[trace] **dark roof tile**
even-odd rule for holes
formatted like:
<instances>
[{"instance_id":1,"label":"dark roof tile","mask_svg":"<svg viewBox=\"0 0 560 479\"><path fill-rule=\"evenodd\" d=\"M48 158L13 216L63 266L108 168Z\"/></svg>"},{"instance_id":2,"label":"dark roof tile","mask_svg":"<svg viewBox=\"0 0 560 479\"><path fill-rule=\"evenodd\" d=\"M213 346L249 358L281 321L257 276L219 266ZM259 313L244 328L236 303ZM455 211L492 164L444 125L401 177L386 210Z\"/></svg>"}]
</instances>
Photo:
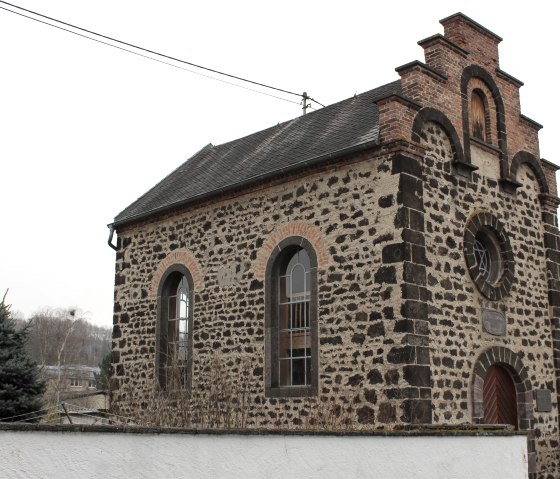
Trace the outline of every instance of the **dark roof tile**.
<instances>
[{"instance_id":1,"label":"dark roof tile","mask_svg":"<svg viewBox=\"0 0 560 479\"><path fill-rule=\"evenodd\" d=\"M310 161L364 144L377 141L379 132L378 111L374 101L394 93L401 94L400 80L383 86L251 135L217 146L207 145L115 217L115 225L122 225L172 208L243 183L261 178L273 173L296 167L300 163Z\"/></svg>"}]
</instances>

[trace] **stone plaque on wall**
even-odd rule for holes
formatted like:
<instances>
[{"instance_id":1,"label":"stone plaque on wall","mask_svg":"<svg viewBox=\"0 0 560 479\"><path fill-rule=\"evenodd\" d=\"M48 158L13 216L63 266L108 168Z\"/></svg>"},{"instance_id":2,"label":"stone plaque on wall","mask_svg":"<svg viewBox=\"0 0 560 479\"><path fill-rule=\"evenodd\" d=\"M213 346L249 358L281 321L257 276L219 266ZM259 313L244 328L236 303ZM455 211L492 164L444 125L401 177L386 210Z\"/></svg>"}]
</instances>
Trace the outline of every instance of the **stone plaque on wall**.
<instances>
[{"instance_id":1,"label":"stone plaque on wall","mask_svg":"<svg viewBox=\"0 0 560 479\"><path fill-rule=\"evenodd\" d=\"M498 311L493 310L483 309L482 313L483 325L484 331L490 334L497 336L504 336L506 333L506 323L505 319L504 314Z\"/></svg>"},{"instance_id":2,"label":"stone plaque on wall","mask_svg":"<svg viewBox=\"0 0 560 479\"><path fill-rule=\"evenodd\" d=\"M537 389L536 392L536 411L543 412L551 412L552 408L551 397L551 391L547 389Z\"/></svg>"},{"instance_id":3,"label":"stone plaque on wall","mask_svg":"<svg viewBox=\"0 0 560 479\"><path fill-rule=\"evenodd\" d=\"M248 263L233 263L221 266L217 272L217 277L218 283L221 288L227 288L232 287L239 286L243 277L244 272L248 271L249 265Z\"/></svg>"}]
</instances>

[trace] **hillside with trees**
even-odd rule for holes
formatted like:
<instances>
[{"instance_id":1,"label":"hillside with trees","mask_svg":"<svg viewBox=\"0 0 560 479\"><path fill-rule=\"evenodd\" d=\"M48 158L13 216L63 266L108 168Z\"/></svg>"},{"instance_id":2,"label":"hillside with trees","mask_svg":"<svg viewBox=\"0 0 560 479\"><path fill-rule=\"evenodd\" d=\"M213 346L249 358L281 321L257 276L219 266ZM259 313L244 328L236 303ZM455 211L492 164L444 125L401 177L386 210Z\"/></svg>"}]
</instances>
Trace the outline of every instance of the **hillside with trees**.
<instances>
[{"instance_id":1,"label":"hillside with trees","mask_svg":"<svg viewBox=\"0 0 560 479\"><path fill-rule=\"evenodd\" d=\"M40 365L80 365L97 367L111 350L111 329L106 327L98 326L92 324L80 316L76 310L53 309L45 309L33 315L28 322L29 335L27 343L27 349L32 358Z\"/></svg>"}]
</instances>

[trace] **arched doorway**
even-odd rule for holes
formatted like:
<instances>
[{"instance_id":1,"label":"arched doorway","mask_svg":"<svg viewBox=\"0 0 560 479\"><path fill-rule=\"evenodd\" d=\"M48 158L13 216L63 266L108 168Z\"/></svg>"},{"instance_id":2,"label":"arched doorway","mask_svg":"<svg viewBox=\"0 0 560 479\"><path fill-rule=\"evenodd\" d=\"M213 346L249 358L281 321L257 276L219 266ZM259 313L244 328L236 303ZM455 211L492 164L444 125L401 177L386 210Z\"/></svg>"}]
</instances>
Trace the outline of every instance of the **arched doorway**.
<instances>
[{"instance_id":1,"label":"arched doorway","mask_svg":"<svg viewBox=\"0 0 560 479\"><path fill-rule=\"evenodd\" d=\"M512 377L506 369L497 365L493 365L488 368L484 381L483 392L484 424L509 424L518 430L517 399L517 395L515 386Z\"/></svg>"}]
</instances>

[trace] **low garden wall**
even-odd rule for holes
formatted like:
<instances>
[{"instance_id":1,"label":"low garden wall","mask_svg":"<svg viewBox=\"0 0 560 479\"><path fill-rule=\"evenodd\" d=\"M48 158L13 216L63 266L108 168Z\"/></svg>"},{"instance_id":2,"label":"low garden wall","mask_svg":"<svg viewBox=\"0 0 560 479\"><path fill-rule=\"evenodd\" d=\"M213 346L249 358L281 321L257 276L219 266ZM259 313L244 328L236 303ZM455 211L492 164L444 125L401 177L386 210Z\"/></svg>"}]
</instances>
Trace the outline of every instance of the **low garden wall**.
<instances>
[{"instance_id":1,"label":"low garden wall","mask_svg":"<svg viewBox=\"0 0 560 479\"><path fill-rule=\"evenodd\" d=\"M304 477L308 479L351 478L424 479L527 478L527 443L526 436L503 430L417 430L393 432L359 432L337 433L286 431L195 431L168 429L101 426L55 426L2 423L0 427L0 478L46 479L109 478L115 477L166 479L183 477L196 478L277 478Z\"/></svg>"}]
</instances>

